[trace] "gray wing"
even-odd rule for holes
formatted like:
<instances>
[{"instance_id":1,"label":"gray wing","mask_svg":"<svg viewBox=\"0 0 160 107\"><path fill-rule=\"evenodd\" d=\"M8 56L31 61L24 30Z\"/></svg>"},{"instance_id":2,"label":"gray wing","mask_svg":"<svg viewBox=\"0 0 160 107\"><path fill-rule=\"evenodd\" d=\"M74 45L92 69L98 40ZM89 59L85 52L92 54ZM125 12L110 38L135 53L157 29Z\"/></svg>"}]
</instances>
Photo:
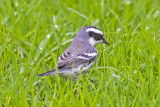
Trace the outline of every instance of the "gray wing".
<instances>
[{"instance_id":1,"label":"gray wing","mask_svg":"<svg viewBox=\"0 0 160 107\"><path fill-rule=\"evenodd\" d=\"M94 61L97 55L97 53L93 52L95 53L84 53L80 54L75 57L70 57L68 53L68 56L65 52L64 55L62 53L62 57L59 58L58 67L58 72L61 73L69 70L74 66L78 67L76 66L81 65L82 68L86 63L90 63ZM47 76L54 75L56 74L55 69L54 67L52 70L45 73L40 74L37 76Z\"/></svg>"},{"instance_id":2,"label":"gray wing","mask_svg":"<svg viewBox=\"0 0 160 107\"><path fill-rule=\"evenodd\" d=\"M59 58L58 61L58 71L60 74L63 70L64 73L65 70L69 71L67 70L73 67L73 66L77 66L81 64L83 65L87 63L91 63L89 62L94 61L97 55L97 50L95 49L96 48L88 45L84 45L86 44L76 42L76 43L73 42ZM40 76L44 76L55 75L56 73L55 74L55 70L54 67L51 71L38 75ZM79 50L81 51L78 51Z\"/></svg>"},{"instance_id":3,"label":"gray wing","mask_svg":"<svg viewBox=\"0 0 160 107\"><path fill-rule=\"evenodd\" d=\"M95 47L89 44L86 44L80 41L73 41L69 47L65 50L63 54L59 57L58 62L58 68L60 69L67 68L71 68L73 65L74 62L74 66L78 65L85 62L88 62L95 59L97 55L97 51Z\"/></svg>"},{"instance_id":4,"label":"gray wing","mask_svg":"<svg viewBox=\"0 0 160 107\"><path fill-rule=\"evenodd\" d=\"M58 62L58 67L61 66L63 66L67 61L68 63L68 59L69 61L72 57L71 53L69 52L65 52L59 57Z\"/></svg>"},{"instance_id":5,"label":"gray wing","mask_svg":"<svg viewBox=\"0 0 160 107\"><path fill-rule=\"evenodd\" d=\"M63 54L65 55L62 54L59 59L58 63L58 67L59 69L63 69L72 68L74 66L76 66L90 62L94 60L95 60L95 59L97 56L97 52L95 51L92 52L82 53L74 57L71 57L71 53L70 55L65 53Z\"/></svg>"}]
</instances>

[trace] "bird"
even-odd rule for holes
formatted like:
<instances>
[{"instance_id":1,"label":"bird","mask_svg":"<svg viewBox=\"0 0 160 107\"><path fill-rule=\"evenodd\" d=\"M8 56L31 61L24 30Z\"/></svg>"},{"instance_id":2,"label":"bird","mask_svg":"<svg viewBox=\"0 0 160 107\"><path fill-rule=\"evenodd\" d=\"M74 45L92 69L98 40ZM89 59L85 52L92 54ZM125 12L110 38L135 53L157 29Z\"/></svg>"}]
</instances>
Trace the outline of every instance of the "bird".
<instances>
[{"instance_id":1,"label":"bird","mask_svg":"<svg viewBox=\"0 0 160 107\"><path fill-rule=\"evenodd\" d=\"M106 40L102 31L96 27L92 26L84 26L86 27L82 27L78 33L72 41L70 45L68 47L62 54L58 59L57 70L59 76L66 79L69 77L76 83L77 80L80 73L83 75L89 70L94 63L97 57L97 50L95 46L95 45L99 43L103 43L109 45L110 45ZM49 71L45 73L40 74L37 76L47 76L56 75L56 69L54 68Z\"/></svg>"}]
</instances>

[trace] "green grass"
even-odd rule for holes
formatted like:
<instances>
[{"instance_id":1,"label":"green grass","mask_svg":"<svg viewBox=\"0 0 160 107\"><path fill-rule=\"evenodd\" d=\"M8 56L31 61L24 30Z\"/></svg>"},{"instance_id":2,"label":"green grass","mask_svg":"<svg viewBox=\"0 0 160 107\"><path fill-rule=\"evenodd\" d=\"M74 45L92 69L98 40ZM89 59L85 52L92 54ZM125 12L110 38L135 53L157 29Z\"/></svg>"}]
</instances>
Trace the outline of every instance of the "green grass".
<instances>
[{"instance_id":1,"label":"green grass","mask_svg":"<svg viewBox=\"0 0 160 107\"><path fill-rule=\"evenodd\" d=\"M93 0L49 0L19 0L15 1L11 0L0 0L0 105L5 107L10 106L46 106L87 106L91 107L95 106L99 107L114 106L122 107L135 106L143 107L150 106L160 106L160 26L160 0ZM104 32L106 40L112 45L110 46L100 44L96 46L98 50L98 56L96 62L93 67L89 70L85 76L81 76L78 80L79 85L75 85L71 82L62 79L57 76L43 77L39 77L36 75L47 71L54 67L57 63L58 58L71 42L71 41L82 27L87 25L96 26ZM79 90L80 98L77 97L74 92L77 88Z\"/></svg>"}]
</instances>

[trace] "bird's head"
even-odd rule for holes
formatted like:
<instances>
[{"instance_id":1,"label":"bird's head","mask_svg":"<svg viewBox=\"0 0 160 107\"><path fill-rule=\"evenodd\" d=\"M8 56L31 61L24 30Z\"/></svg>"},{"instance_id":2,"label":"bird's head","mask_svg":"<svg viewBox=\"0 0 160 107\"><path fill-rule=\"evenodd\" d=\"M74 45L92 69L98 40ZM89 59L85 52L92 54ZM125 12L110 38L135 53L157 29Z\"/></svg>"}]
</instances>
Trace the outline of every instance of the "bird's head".
<instances>
[{"instance_id":1,"label":"bird's head","mask_svg":"<svg viewBox=\"0 0 160 107\"><path fill-rule=\"evenodd\" d=\"M81 39L82 37L85 42L87 39L87 43L88 42L92 45L94 46L95 45L98 43L104 43L108 45L110 44L105 40L103 32L97 28L93 26L85 26L87 27L83 27L80 31L77 36L79 36Z\"/></svg>"}]
</instances>

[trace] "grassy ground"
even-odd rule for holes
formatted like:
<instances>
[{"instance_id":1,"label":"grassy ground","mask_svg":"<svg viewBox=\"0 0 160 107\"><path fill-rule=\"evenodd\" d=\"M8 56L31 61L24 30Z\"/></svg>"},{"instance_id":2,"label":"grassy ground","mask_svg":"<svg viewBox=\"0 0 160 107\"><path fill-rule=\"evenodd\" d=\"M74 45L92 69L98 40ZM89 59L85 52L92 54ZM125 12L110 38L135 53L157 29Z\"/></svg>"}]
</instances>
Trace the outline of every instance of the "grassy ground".
<instances>
[{"instance_id":1,"label":"grassy ground","mask_svg":"<svg viewBox=\"0 0 160 107\"><path fill-rule=\"evenodd\" d=\"M160 106L160 25L160 0L135 0L131 1L127 0L52 0L19 0L15 1L11 0L0 0L0 105L3 106L70 106L105 106L116 106L120 107L135 106ZM60 55L71 42L71 41L76 35L80 28L87 25L96 26L105 33L105 37L111 46L100 44L96 46L98 50L99 55L94 65L85 76L81 76L78 80L79 85L75 86L71 83L62 79L57 76L45 77L39 77L36 75L45 72L51 69L57 64L57 60ZM79 88L80 98L76 97L74 91Z\"/></svg>"}]
</instances>

